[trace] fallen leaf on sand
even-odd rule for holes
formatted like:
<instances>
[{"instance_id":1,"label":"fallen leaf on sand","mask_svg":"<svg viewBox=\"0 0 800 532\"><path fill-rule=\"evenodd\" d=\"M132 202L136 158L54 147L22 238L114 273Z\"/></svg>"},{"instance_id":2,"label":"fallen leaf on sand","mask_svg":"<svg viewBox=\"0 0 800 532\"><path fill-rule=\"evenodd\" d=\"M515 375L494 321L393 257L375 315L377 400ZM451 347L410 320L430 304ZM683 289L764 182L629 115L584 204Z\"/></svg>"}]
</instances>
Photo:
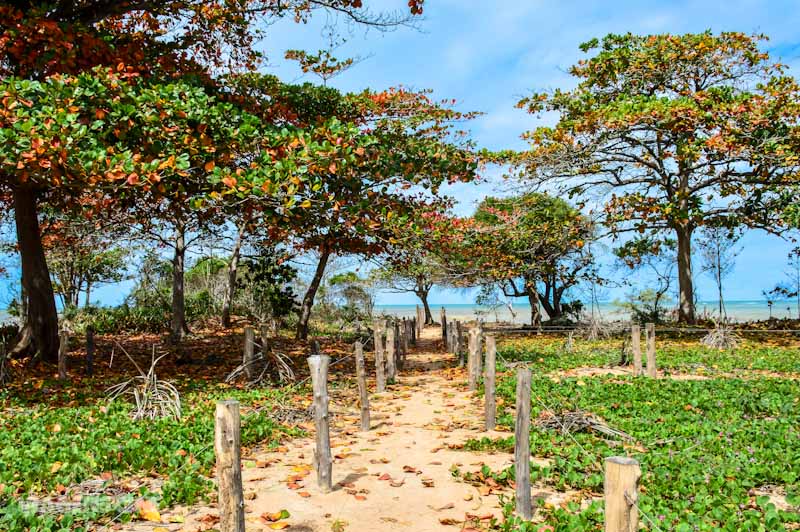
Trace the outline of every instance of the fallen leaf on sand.
<instances>
[{"instance_id":1,"label":"fallen leaf on sand","mask_svg":"<svg viewBox=\"0 0 800 532\"><path fill-rule=\"evenodd\" d=\"M384 473L378 477L378 480L384 481L391 480L391 476L387 473Z\"/></svg>"},{"instance_id":2,"label":"fallen leaf on sand","mask_svg":"<svg viewBox=\"0 0 800 532\"><path fill-rule=\"evenodd\" d=\"M466 501L469 501L473 499L473 495L472 493L468 493L462 498Z\"/></svg>"},{"instance_id":3,"label":"fallen leaf on sand","mask_svg":"<svg viewBox=\"0 0 800 532\"><path fill-rule=\"evenodd\" d=\"M304 491L300 492L298 492L298 495L304 498L308 498L312 495L308 492Z\"/></svg>"},{"instance_id":4,"label":"fallen leaf on sand","mask_svg":"<svg viewBox=\"0 0 800 532\"><path fill-rule=\"evenodd\" d=\"M288 528L290 524L284 521L273 523L272 523L268 525L269 528L275 530L280 530Z\"/></svg>"},{"instance_id":5,"label":"fallen leaf on sand","mask_svg":"<svg viewBox=\"0 0 800 532\"><path fill-rule=\"evenodd\" d=\"M431 478L422 478L421 480L424 487L429 488L435 487L434 486L434 480Z\"/></svg>"},{"instance_id":6,"label":"fallen leaf on sand","mask_svg":"<svg viewBox=\"0 0 800 532\"><path fill-rule=\"evenodd\" d=\"M135 506L137 510L139 516L143 519L148 521L159 522L161 521L161 517L155 505L152 501L145 499L137 501Z\"/></svg>"},{"instance_id":7,"label":"fallen leaf on sand","mask_svg":"<svg viewBox=\"0 0 800 532\"><path fill-rule=\"evenodd\" d=\"M392 481L390 483L391 486L396 488L400 487L404 484L404 480L400 479L402 480Z\"/></svg>"},{"instance_id":8,"label":"fallen leaf on sand","mask_svg":"<svg viewBox=\"0 0 800 532\"><path fill-rule=\"evenodd\" d=\"M266 512L261 514L260 518L267 522L276 522L285 519L289 518L290 516L289 512L284 509L277 512Z\"/></svg>"},{"instance_id":9,"label":"fallen leaf on sand","mask_svg":"<svg viewBox=\"0 0 800 532\"><path fill-rule=\"evenodd\" d=\"M467 513L466 516L468 519L479 520L489 520L493 518L495 516L491 513L478 515L476 514Z\"/></svg>"},{"instance_id":10,"label":"fallen leaf on sand","mask_svg":"<svg viewBox=\"0 0 800 532\"><path fill-rule=\"evenodd\" d=\"M462 522L456 519L452 518L440 518L439 520L440 524L444 525L448 525L455 526L462 524Z\"/></svg>"}]
</instances>

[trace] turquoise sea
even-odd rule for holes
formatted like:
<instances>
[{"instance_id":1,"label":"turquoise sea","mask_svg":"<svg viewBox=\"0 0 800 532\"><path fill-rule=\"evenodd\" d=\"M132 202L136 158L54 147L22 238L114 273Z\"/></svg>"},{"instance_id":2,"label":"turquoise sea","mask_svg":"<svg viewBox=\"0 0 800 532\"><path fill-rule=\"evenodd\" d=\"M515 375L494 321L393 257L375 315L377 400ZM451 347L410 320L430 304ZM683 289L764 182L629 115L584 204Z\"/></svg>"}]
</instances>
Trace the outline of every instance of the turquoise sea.
<instances>
[{"instance_id":1,"label":"turquoise sea","mask_svg":"<svg viewBox=\"0 0 800 532\"><path fill-rule=\"evenodd\" d=\"M442 304L431 303L431 309L437 322L442 306L446 309L447 316L459 319L473 319L478 316L487 322L498 321L524 324L530 322L530 306L526 304L514 304L512 308L504 307L492 309L471 304ZM765 300L747 300L725 302L727 315L730 320L739 322L761 320L767 320L770 316L770 310ZM776 318L797 318L798 314L796 301L776 301L772 308L771 315ZM612 320L628 319L628 314L612 302L602 302L596 310L603 319ZM414 317L416 305L379 305L375 307L380 312L401 317ZM698 302L697 309L698 315L703 316L715 317L718 312L718 303L714 301Z\"/></svg>"},{"instance_id":2,"label":"turquoise sea","mask_svg":"<svg viewBox=\"0 0 800 532\"><path fill-rule=\"evenodd\" d=\"M509 322L524 324L529 322L530 316L530 306L526 304L516 304L510 309L506 307L492 309L471 304L446 304L430 303L436 320L443 305L449 317L463 319L472 319L477 316L488 322L494 321ZM748 300L746 301L731 301L726 303L727 316L734 321L743 321L764 320L770 318L770 310L765 301L761 300ZM778 318L797 318L797 312L796 301L778 301L772 307L772 316ZM379 305L375 307L380 312L401 317L413 317L415 313L415 305ZM613 320L618 319L628 319L626 313L613 303L606 302L599 305L599 314L605 319ZM704 312L711 316L715 316L717 305L717 301L698 302L698 312L701 316ZM0 324L12 320L7 312L0 310Z\"/></svg>"}]
</instances>

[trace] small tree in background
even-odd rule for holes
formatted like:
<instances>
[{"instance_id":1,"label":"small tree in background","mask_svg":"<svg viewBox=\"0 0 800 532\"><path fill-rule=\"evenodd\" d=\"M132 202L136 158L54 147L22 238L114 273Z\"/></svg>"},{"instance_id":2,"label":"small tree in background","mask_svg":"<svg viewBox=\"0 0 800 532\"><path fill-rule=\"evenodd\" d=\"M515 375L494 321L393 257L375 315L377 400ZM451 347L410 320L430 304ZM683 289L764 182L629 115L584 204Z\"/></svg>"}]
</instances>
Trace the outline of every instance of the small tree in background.
<instances>
[{"instance_id":1,"label":"small tree in background","mask_svg":"<svg viewBox=\"0 0 800 532\"><path fill-rule=\"evenodd\" d=\"M741 233L736 233L724 227L704 227L699 244L703 264L703 271L713 278L717 288L719 318L724 320L727 316L725 310L723 291L723 280L734 270L736 258L743 249L736 245L741 237Z\"/></svg>"},{"instance_id":2,"label":"small tree in background","mask_svg":"<svg viewBox=\"0 0 800 532\"><path fill-rule=\"evenodd\" d=\"M676 244L674 240L668 239L661 240L650 237L642 237L629 241L614 250L614 254L624 268L643 274L654 288L648 288L629 294L625 302L619 303L621 307L630 310L633 319L638 322L650 322L659 323L665 320L669 311L667 305L671 300L670 293L674 290L676 265L675 256Z\"/></svg>"},{"instance_id":3,"label":"small tree in background","mask_svg":"<svg viewBox=\"0 0 800 532\"><path fill-rule=\"evenodd\" d=\"M767 293L775 299L782 298L796 298L797 319L800 320L800 248L796 248L789 253L787 269L785 273L787 279Z\"/></svg>"}]
</instances>

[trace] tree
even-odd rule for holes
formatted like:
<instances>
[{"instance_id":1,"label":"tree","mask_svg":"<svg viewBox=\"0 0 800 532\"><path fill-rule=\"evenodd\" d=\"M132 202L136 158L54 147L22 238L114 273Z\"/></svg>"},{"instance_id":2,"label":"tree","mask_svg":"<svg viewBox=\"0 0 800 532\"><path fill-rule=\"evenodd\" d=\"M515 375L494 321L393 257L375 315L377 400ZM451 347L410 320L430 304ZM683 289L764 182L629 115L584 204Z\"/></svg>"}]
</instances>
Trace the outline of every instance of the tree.
<instances>
[{"instance_id":1,"label":"tree","mask_svg":"<svg viewBox=\"0 0 800 532\"><path fill-rule=\"evenodd\" d=\"M301 304L296 336L299 340L307 338L309 321L316 294L330 258L336 255L359 255L365 258L377 257L389 247L395 239L394 226L410 220L431 199L406 191L413 187L435 193L444 181L472 180L478 167L478 159L465 135L453 130L454 125L474 115L455 111L447 105L434 102L424 93L401 90L391 90L377 93L367 91L356 95L345 95L348 105L355 104L358 114L352 121L362 129L364 137L364 156L354 165L331 164L327 178L304 190L306 194L301 202L308 208L295 210L287 219L297 251L316 251L319 259Z\"/></svg>"},{"instance_id":2,"label":"tree","mask_svg":"<svg viewBox=\"0 0 800 532\"><path fill-rule=\"evenodd\" d=\"M434 320L428 299L430 291L434 285L447 283L443 265L440 258L432 247L431 226L429 222L435 214L445 212L449 202L442 200L425 206L422 210L415 212L408 222L397 224L392 222L393 232L392 243L388 246L384 254L378 258L378 267L370 273L370 277L376 285L395 293L413 293L421 302L424 309L425 325L433 324Z\"/></svg>"},{"instance_id":3,"label":"tree","mask_svg":"<svg viewBox=\"0 0 800 532\"><path fill-rule=\"evenodd\" d=\"M388 290L394 293L413 293L421 302L424 309L425 325L433 324L434 320L428 299L430 291L434 285L442 280L442 267L434 261L432 257L412 251L401 252L394 247L383 260L379 268L371 272L371 277L377 286Z\"/></svg>"},{"instance_id":4,"label":"tree","mask_svg":"<svg viewBox=\"0 0 800 532\"><path fill-rule=\"evenodd\" d=\"M132 168L117 168L118 154L107 158L107 169L77 164L70 152L75 149L84 157L88 148L97 157L118 142L114 136L96 134L116 129L104 122L105 110L92 101L94 87L88 87L89 101L78 92L73 100L45 109L44 123L58 125L55 131L76 133L77 141L69 134L47 140L40 123L21 116L18 110L39 105L43 88L60 86L49 77L87 72L97 67L112 67L125 77L137 74L173 77L189 74L211 85L211 71L243 67L252 69L259 57L251 45L272 20L289 15L302 22L317 8L338 13L356 22L386 29L409 21L405 16L372 15L362 7L362 0L323 0L255 1L209 3L202 0L112 2L96 0L78 2L23 0L0 3L0 73L4 81L0 89L5 109L0 119L6 150L0 170L0 198L13 204L16 220L26 312L22 337L12 355L31 348L45 359L56 360L58 347L58 319L38 221L39 202L58 204L76 201L80 193L119 194L120 177L130 177ZM422 12L422 0L408 2L412 16ZM85 145L89 137L95 137L92 146ZM54 146L43 141L63 140ZM45 85L25 85L32 80ZM7 105L18 106L14 114ZM18 100L19 92L28 93Z\"/></svg>"},{"instance_id":5,"label":"tree","mask_svg":"<svg viewBox=\"0 0 800 532\"><path fill-rule=\"evenodd\" d=\"M116 245L115 241L120 235L119 225L104 226L97 221L68 215L58 215L51 219L46 219L43 228L47 262L51 272L55 291L61 297L63 306L75 308L79 307L79 295L85 293L85 307L91 305L91 289L103 284L118 282L125 278L127 261L130 255L127 249Z\"/></svg>"},{"instance_id":6,"label":"tree","mask_svg":"<svg viewBox=\"0 0 800 532\"><path fill-rule=\"evenodd\" d=\"M566 310L563 299L568 290L590 276L589 266L593 259L586 244L594 238L594 227L590 220L562 199L540 193L529 193L520 196L505 198L486 197L471 218L459 221L455 228L451 228L452 221L440 220L441 229L437 248L443 250L444 261L454 284L467 286L496 284L506 297L528 297L531 308L531 325L538 326L541 321L541 306L552 320L563 316Z\"/></svg>"},{"instance_id":7,"label":"tree","mask_svg":"<svg viewBox=\"0 0 800 532\"><path fill-rule=\"evenodd\" d=\"M646 277L648 284L655 287L645 289L629 294L626 302L621 305L630 310L635 320L641 322L663 322L668 312L666 305L674 288L676 264L675 256L676 242L670 238L656 239L650 235L632 239L614 250L614 254L624 268L643 273Z\"/></svg>"},{"instance_id":8,"label":"tree","mask_svg":"<svg viewBox=\"0 0 800 532\"><path fill-rule=\"evenodd\" d=\"M604 204L605 222L614 232L631 231L672 234L676 241L679 288L679 320L695 322L695 302L692 269L692 235L702 225L761 227L776 232L781 222L779 210L764 207L775 194L795 180L800 92L794 79L784 74L784 66L771 63L768 54L758 49L761 38L735 33L682 35L611 35L582 44L583 52L598 51L570 69L579 82L574 90L532 95L518 103L532 113L553 112L560 116L554 127L542 127L526 134L531 148L516 159L522 178L537 185L550 184L569 194L599 193L597 199Z\"/></svg>"},{"instance_id":9,"label":"tree","mask_svg":"<svg viewBox=\"0 0 800 532\"><path fill-rule=\"evenodd\" d=\"M797 319L800 320L800 248L796 248L789 253L788 260L788 267L786 271L786 280L767 293L773 297L796 298Z\"/></svg>"},{"instance_id":10,"label":"tree","mask_svg":"<svg viewBox=\"0 0 800 532\"><path fill-rule=\"evenodd\" d=\"M723 227L708 226L704 228L702 238L699 243L703 261L703 271L710 275L714 280L717 288L718 298L718 310L720 319L726 319L723 292L723 279L733 271L736 258L741 251L736 245L741 235Z\"/></svg>"}]
</instances>

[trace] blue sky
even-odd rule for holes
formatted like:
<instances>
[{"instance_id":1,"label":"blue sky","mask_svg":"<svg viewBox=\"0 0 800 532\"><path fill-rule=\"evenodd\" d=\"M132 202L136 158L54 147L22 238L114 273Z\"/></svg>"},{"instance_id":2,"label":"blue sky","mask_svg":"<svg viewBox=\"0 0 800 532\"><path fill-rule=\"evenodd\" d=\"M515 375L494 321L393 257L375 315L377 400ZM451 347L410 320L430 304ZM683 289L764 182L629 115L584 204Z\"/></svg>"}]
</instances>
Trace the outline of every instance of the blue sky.
<instances>
[{"instance_id":1,"label":"blue sky","mask_svg":"<svg viewBox=\"0 0 800 532\"><path fill-rule=\"evenodd\" d=\"M514 108L519 98L534 91L573 86L573 81L566 70L583 55L577 47L581 42L610 33L670 33L736 31L767 34L771 39L765 45L776 58L793 67L790 72L800 76L800 3L791 1L736 0L634 1L526 1L428 0L417 30L404 28L387 33L357 29L343 36L348 41L336 51L340 57L364 56L363 61L331 82L335 86L349 90L404 85L420 89L432 89L440 98L456 98L460 109L485 112L470 128L480 146L492 149L525 147L518 135L553 118L539 119ZM775 285L782 277L790 243L757 231L747 233L740 244L743 249L726 290L728 299L760 299L761 290ZM321 49L329 42L322 32L327 20L319 19L300 27L284 22L272 28L271 38L261 47L273 60L273 70L284 78L295 79L300 73L294 65L282 63L282 51L289 48ZM482 196L503 191L503 181L490 173L486 182L478 185L459 185L446 191L458 199L460 214L469 214ZM436 291L431 299L444 303L472 302L472 293L461 291ZM700 299L713 299L713 282L704 275L697 276ZM385 294L378 298L381 304L415 303L413 295ZM386 0L368 4L387 9L401 9L406 2ZM606 296L611 299L620 297L629 289L607 289Z\"/></svg>"},{"instance_id":2,"label":"blue sky","mask_svg":"<svg viewBox=\"0 0 800 532\"><path fill-rule=\"evenodd\" d=\"M361 56L364 60L330 83L344 90L378 89L401 85L418 89L432 89L436 97L457 99L459 109L485 112L470 128L478 145L492 149L524 147L519 134L552 118L538 119L514 108L515 101L532 91L571 86L573 82L566 70L582 55L577 47L581 42L610 33L677 33L725 30L767 34L771 39L766 45L775 57L792 66L791 73L800 74L800 2L772 0L594 1L503 0L491 2L473 0L427 0L423 19L417 22L417 29L403 28L384 33L339 25L341 37L348 41L335 52L340 58ZM790 244L757 231L745 235L741 254L726 294L729 299L759 299L761 291L781 280ZM296 66L283 60L283 51L294 48L315 51L328 46L323 30L329 20L323 13L305 25L284 20L267 29L267 38L258 45L270 58L268 70L287 80L302 79ZM479 199L503 186L495 171L480 185L459 185L445 190L458 199L460 214L469 214ZM471 303L473 296L462 291L440 291L431 298L436 303ZM96 294L107 303L118 302L124 295L125 287L105 287ZM405 0L364 1L377 10L405 9ZM381 295L378 303L389 304L415 303L413 296ZM700 298L712 298L713 290L710 281L698 275ZM621 297L621 291L608 290L608 298Z\"/></svg>"}]
</instances>

